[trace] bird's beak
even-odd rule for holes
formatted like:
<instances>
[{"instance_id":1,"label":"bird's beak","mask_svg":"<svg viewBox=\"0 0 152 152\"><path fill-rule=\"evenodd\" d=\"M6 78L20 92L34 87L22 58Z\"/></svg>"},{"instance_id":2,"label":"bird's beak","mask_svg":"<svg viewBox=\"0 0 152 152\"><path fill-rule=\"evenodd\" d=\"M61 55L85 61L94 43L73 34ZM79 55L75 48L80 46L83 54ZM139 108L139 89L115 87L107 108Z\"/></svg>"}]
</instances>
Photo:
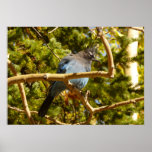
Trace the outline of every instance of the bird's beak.
<instances>
[{"instance_id":1,"label":"bird's beak","mask_svg":"<svg viewBox=\"0 0 152 152\"><path fill-rule=\"evenodd\" d=\"M92 61L100 62L100 61L96 59L92 59Z\"/></svg>"}]
</instances>

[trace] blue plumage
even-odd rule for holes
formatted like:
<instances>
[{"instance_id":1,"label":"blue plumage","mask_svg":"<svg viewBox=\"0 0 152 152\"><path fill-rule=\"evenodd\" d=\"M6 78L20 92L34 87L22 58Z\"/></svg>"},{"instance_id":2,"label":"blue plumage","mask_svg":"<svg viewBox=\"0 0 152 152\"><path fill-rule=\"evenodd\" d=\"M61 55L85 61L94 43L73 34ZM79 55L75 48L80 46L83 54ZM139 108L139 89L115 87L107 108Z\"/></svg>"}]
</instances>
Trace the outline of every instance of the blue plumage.
<instances>
[{"instance_id":1,"label":"blue plumage","mask_svg":"<svg viewBox=\"0 0 152 152\"><path fill-rule=\"evenodd\" d=\"M86 72L91 71L91 64L93 59L94 61L95 57L95 49L93 48L89 48L91 49L87 49L84 51L82 51L76 54L71 54L63 58L59 64L58 68L57 73L73 73ZM39 116L43 117L47 112L49 108L51 103L53 100L55 96L59 95L62 91L66 89L64 82L60 81L54 81L52 85L46 98L41 107L39 111ZM88 82L88 78L81 78L77 79L71 79L70 82L76 87L79 89L81 89L86 86L87 82Z\"/></svg>"}]
</instances>

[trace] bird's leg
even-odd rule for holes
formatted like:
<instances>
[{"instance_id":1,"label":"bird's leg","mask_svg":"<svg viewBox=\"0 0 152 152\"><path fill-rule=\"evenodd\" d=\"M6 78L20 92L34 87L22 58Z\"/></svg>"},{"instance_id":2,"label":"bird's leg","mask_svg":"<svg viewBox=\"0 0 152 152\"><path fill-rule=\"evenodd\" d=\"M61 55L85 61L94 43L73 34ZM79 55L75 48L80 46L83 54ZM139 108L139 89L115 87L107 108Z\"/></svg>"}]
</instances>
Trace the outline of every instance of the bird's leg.
<instances>
[{"instance_id":1,"label":"bird's leg","mask_svg":"<svg viewBox=\"0 0 152 152\"><path fill-rule=\"evenodd\" d=\"M84 92L83 94L83 91L80 91L80 92L83 97Z\"/></svg>"}]
</instances>

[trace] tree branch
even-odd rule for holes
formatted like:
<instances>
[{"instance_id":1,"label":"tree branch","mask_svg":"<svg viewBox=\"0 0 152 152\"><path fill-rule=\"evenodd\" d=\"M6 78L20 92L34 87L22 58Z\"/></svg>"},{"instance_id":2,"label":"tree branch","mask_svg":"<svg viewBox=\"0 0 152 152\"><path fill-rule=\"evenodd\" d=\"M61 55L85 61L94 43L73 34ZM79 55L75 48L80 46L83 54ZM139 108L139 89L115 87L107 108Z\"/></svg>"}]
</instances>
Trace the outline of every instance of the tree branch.
<instances>
[{"instance_id":1,"label":"tree branch","mask_svg":"<svg viewBox=\"0 0 152 152\"><path fill-rule=\"evenodd\" d=\"M107 77L108 79L109 75L107 72L99 71L93 71L91 72L87 72L77 73L61 74L51 74L47 73L37 74L31 74L21 75L15 76L8 78L8 85L11 85L17 83L26 82L41 81L39 80L43 81L47 80L48 82L49 80L56 81L63 81L72 79L83 78L87 77L91 78L100 77Z\"/></svg>"},{"instance_id":2,"label":"tree branch","mask_svg":"<svg viewBox=\"0 0 152 152\"><path fill-rule=\"evenodd\" d=\"M98 108L93 108L90 112L90 114L87 120L87 121L79 123L76 124L79 125L84 125L89 124L93 116L93 114L98 113L96 112L100 112L106 110L114 109L121 106L131 104L131 103L135 104L140 101L144 100L144 97L139 97L141 98L137 98L125 101L120 102L110 105L103 106Z\"/></svg>"},{"instance_id":3,"label":"tree branch","mask_svg":"<svg viewBox=\"0 0 152 152\"><path fill-rule=\"evenodd\" d=\"M98 108L94 108L92 112L94 113L101 112L101 111L113 109L118 107L121 106L129 104L134 103L134 104L140 101L144 100L144 97L140 97L140 98L131 99L129 100L120 102L110 105L103 106Z\"/></svg>"},{"instance_id":4,"label":"tree branch","mask_svg":"<svg viewBox=\"0 0 152 152\"><path fill-rule=\"evenodd\" d=\"M28 119L31 124L34 124L34 121L32 117L31 116L31 115L28 105L25 93L24 87L22 83L18 83L18 85L21 95L22 101L24 108L25 111L27 115ZM8 61L8 66L11 70L14 75L17 75L17 73L13 65L9 59Z\"/></svg>"},{"instance_id":5,"label":"tree branch","mask_svg":"<svg viewBox=\"0 0 152 152\"><path fill-rule=\"evenodd\" d=\"M103 43L107 53L108 59L108 71L109 77L113 78L114 76L114 63L112 54L110 46L108 41L103 33L102 28L98 27L97 28L98 33L97 34L100 38Z\"/></svg>"},{"instance_id":6,"label":"tree branch","mask_svg":"<svg viewBox=\"0 0 152 152\"><path fill-rule=\"evenodd\" d=\"M108 41L105 36L103 32L103 28L101 27L96 27L97 33L97 35L94 30L95 29L90 29L92 28L88 27L90 31L94 34L95 34L100 38L104 45L105 49L107 53L108 59L108 73L110 78L113 78L114 76L114 63L112 54L110 46Z\"/></svg>"},{"instance_id":7,"label":"tree branch","mask_svg":"<svg viewBox=\"0 0 152 152\"><path fill-rule=\"evenodd\" d=\"M144 33L144 29L143 28L135 27L128 27L128 28L136 30Z\"/></svg>"},{"instance_id":8,"label":"tree branch","mask_svg":"<svg viewBox=\"0 0 152 152\"><path fill-rule=\"evenodd\" d=\"M88 27L91 32L96 35L95 28L91 29L92 28Z\"/></svg>"}]
</instances>

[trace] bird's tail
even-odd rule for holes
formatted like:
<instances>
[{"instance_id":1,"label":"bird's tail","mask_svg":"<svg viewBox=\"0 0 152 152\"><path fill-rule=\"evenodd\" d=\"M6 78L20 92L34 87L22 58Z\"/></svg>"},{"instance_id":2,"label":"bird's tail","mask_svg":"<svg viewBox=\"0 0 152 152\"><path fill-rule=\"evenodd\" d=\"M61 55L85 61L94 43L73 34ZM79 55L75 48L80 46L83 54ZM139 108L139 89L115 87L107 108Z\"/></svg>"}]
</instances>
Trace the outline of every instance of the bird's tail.
<instances>
[{"instance_id":1,"label":"bird's tail","mask_svg":"<svg viewBox=\"0 0 152 152\"><path fill-rule=\"evenodd\" d=\"M46 114L50 106L50 105L52 102L54 98L54 97L47 96L47 97L44 101L39 110L38 114L40 117L44 117Z\"/></svg>"}]
</instances>

